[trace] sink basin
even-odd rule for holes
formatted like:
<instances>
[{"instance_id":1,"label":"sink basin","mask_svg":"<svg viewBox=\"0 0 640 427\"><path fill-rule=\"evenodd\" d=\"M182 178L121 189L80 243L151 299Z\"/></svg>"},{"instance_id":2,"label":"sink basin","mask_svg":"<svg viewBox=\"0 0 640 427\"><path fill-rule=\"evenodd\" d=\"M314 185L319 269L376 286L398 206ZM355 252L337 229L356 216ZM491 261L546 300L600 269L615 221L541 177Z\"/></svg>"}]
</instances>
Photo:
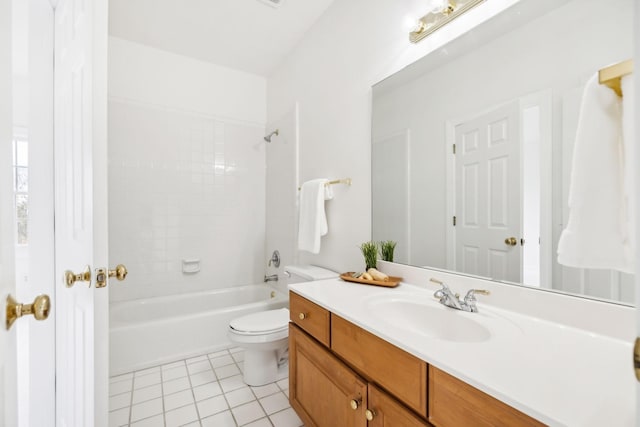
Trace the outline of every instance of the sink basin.
<instances>
[{"instance_id":1,"label":"sink basin","mask_svg":"<svg viewBox=\"0 0 640 427\"><path fill-rule=\"evenodd\" d=\"M468 313L441 306L436 303L418 302L407 299L393 299L373 300L367 304L372 316L378 317L396 327L406 329L421 335L446 341L461 342L480 342L489 340L492 335L491 330L483 324L473 319L479 313Z\"/></svg>"}]
</instances>

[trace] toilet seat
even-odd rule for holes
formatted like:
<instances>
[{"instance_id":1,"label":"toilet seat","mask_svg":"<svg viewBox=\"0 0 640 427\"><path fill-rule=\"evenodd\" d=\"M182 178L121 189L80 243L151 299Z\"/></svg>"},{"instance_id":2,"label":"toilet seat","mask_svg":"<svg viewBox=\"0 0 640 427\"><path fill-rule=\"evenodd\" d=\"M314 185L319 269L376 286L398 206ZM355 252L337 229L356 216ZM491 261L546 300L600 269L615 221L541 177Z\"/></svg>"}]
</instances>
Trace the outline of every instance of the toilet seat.
<instances>
[{"instance_id":1,"label":"toilet seat","mask_svg":"<svg viewBox=\"0 0 640 427\"><path fill-rule=\"evenodd\" d=\"M279 332L283 332L288 331L289 315L289 311L286 307L281 309L271 310L254 313L237 318L230 321L229 326L230 331L236 334L248 336L257 335L267 335L274 334L279 337Z\"/></svg>"}]
</instances>

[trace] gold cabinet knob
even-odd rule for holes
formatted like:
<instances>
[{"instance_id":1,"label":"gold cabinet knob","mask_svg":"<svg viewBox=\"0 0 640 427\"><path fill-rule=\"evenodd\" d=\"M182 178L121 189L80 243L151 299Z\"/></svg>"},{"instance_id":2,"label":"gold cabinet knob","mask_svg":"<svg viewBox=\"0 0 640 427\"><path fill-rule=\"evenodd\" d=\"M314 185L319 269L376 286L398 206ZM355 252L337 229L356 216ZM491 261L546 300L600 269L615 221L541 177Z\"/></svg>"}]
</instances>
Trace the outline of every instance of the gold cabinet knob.
<instances>
[{"instance_id":1,"label":"gold cabinet knob","mask_svg":"<svg viewBox=\"0 0 640 427\"><path fill-rule=\"evenodd\" d=\"M33 314L36 320L44 320L48 318L51 306L50 299L48 295L40 295L35 298L33 304L23 304L19 303L10 295L7 296L6 313L6 329L9 330L15 321L17 319L23 316Z\"/></svg>"},{"instance_id":2,"label":"gold cabinet knob","mask_svg":"<svg viewBox=\"0 0 640 427\"><path fill-rule=\"evenodd\" d=\"M509 246L513 246L517 245L517 239L514 237L509 237L504 240L505 244Z\"/></svg>"},{"instance_id":3,"label":"gold cabinet knob","mask_svg":"<svg viewBox=\"0 0 640 427\"><path fill-rule=\"evenodd\" d=\"M361 400L362 399L352 399L350 402L350 406L353 410L357 410L359 407Z\"/></svg>"},{"instance_id":4,"label":"gold cabinet knob","mask_svg":"<svg viewBox=\"0 0 640 427\"><path fill-rule=\"evenodd\" d=\"M128 273L127 267L122 264L118 264L115 269L109 271L108 273L109 277L115 277L119 281L123 281L126 277Z\"/></svg>"},{"instance_id":5,"label":"gold cabinet knob","mask_svg":"<svg viewBox=\"0 0 640 427\"><path fill-rule=\"evenodd\" d=\"M365 412L365 416L368 421L372 421L374 418L376 414L375 415L375 411L367 409Z\"/></svg>"},{"instance_id":6,"label":"gold cabinet knob","mask_svg":"<svg viewBox=\"0 0 640 427\"><path fill-rule=\"evenodd\" d=\"M306 319L307 315L306 314L301 312L298 316L300 320L302 320Z\"/></svg>"},{"instance_id":7,"label":"gold cabinet knob","mask_svg":"<svg viewBox=\"0 0 640 427\"><path fill-rule=\"evenodd\" d=\"M81 273L76 274L70 270L66 270L64 274L66 287L70 288L77 282L89 282L89 287L91 284L91 271L89 266L86 266L85 270Z\"/></svg>"}]
</instances>

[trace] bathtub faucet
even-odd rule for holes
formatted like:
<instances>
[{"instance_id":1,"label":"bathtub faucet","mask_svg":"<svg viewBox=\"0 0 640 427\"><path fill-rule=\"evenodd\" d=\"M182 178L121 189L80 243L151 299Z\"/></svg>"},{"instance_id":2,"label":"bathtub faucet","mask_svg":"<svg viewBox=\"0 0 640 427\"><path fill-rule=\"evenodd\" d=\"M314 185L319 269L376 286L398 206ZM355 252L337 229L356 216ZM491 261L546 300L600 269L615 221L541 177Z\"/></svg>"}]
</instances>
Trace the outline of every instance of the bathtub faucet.
<instances>
[{"instance_id":1,"label":"bathtub faucet","mask_svg":"<svg viewBox=\"0 0 640 427\"><path fill-rule=\"evenodd\" d=\"M274 275L266 275L264 276L264 280L265 284L267 282L274 281L278 281L278 275L276 274L272 274Z\"/></svg>"}]
</instances>

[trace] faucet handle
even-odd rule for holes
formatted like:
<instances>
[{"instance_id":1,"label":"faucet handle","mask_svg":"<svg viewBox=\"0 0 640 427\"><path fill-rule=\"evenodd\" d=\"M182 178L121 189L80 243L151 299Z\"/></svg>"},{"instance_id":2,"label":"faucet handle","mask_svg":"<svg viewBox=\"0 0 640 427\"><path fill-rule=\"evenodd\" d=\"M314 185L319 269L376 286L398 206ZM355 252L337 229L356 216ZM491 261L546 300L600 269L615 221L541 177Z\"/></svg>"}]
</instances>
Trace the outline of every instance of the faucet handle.
<instances>
[{"instance_id":1,"label":"faucet handle","mask_svg":"<svg viewBox=\"0 0 640 427\"><path fill-rule=\"evenodd\" d=\"M430 278L430 281L437 284L444 286L446 286L445 283L435 278Z\"/></svg>"},{"instance_id":2,"label":"faucet handle","mask_svg":"<svg viewBox=\"0 0 640 427\"><path fill-rule=\"evenodd\" d=\"M476 300L475 296L476 294L483 295L490 295L490 291L486 290L478 289L470 289L465 296L464 301L474 301Z\"/></svg>"}]
</instances>

